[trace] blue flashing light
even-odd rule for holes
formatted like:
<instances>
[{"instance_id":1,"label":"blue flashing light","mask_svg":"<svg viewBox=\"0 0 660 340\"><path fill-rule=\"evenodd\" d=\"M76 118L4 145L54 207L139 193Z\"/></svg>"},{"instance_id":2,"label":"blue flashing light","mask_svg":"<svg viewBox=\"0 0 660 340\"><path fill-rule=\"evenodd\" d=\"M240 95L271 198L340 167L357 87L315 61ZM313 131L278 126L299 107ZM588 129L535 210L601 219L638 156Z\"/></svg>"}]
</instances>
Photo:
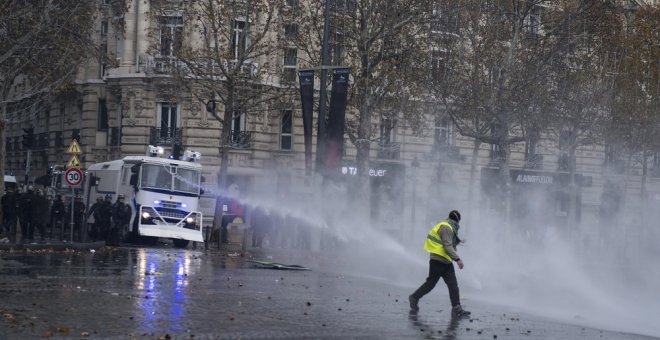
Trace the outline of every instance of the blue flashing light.
<instances>
[{"instance_id":1,"label":"blue flashing light","mask_svg":"<svg viewBox=\"0 0 660 340\"><path fill-rule=\"evenodd\" d=\"M160 204L160 201L158 200L154 200L154 202L153 203L157 205L158 204Z\"/></svg>"},{"instance_id":2,"label":"blue flashing light","mask_svg":"<svg viewBox=\"0 0 660 340\"><path fill-rule=\"evenodd\" d=\"M185 203L181 203L181 207L186 208L187 208L187 204Z\"/></svg>"}]
</instances>

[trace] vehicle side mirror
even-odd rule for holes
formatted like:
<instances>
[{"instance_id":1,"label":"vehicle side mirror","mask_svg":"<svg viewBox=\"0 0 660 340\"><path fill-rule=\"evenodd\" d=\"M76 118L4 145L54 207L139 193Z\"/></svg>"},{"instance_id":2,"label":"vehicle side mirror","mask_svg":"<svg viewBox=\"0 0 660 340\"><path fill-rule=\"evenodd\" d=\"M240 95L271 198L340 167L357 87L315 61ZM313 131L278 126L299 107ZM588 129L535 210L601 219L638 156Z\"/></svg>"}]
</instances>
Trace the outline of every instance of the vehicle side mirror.
<instances>
[{"instance_id":1,"label":"vehicle side mirror","mask_svg":"<svg viewBox=\"0 0 660 340\"><path fill-rule=\"evenodd\" d=\"M138 174L132 174L130 178L130 185L136 187L138 183Z\"/></svg>"}]
</instances>

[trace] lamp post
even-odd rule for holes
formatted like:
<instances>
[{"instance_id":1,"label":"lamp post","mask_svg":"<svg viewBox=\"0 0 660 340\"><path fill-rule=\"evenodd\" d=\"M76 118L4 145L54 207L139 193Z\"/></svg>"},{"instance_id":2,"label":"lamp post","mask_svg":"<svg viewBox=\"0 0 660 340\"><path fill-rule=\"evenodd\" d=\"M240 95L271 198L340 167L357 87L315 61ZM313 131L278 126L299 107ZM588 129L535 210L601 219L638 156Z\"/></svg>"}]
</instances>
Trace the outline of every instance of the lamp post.
<instances>
[{"instance_id":1,"label":"lamp post","mask_svg":"<svg viewBox=\"0 0 660 340\"><path fill-rule=\"evenodd\" d=\"M332 0L325 0L323 33L322 42L321 66L319 98L318 132L317 137L316 163L317 167L317 171L323 167L323 162L325 154L326 130L326 105L327 91L326 87L327 77L327 70L325 67L328 63L329 26L330 8Z\"/></svg>"}]
</instances>

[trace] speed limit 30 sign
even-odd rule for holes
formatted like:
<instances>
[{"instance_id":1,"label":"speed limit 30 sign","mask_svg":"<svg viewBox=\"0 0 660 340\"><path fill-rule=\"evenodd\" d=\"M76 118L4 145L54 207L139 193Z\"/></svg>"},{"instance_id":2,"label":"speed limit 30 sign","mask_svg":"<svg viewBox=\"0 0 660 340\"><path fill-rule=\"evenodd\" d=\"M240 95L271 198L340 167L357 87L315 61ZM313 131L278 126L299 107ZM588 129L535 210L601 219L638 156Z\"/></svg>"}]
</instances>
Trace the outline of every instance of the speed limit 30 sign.
<instances>
[{"instance_id":1,"label":"speed limit 30 sign","mask_svg":"<svg viewBox=\"0 0 660 340\"><path fill-rule=\"evenodd\" d=\"M76 168L69 168L65 173L65 179L66 183L70 186L76 186L81 184L82 182L84 177L83 173L80 169Z\"/></svg>"}]
</instances>

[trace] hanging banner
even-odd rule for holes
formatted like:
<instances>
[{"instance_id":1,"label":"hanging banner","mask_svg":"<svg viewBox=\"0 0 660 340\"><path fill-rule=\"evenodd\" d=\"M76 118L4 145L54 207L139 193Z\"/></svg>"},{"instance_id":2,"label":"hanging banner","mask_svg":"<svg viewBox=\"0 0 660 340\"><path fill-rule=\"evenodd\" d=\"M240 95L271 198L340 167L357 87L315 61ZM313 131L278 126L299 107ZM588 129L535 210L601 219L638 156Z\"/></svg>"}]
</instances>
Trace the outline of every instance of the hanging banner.
<instances>
[{"instance_id":1,"label":"hanging banner","mask_svg":"<svg viewBox=\"0 0 660 340\"><path fill-rule=\"evenodd\" d=\"M314 71L298 71L299 78L301 98L304 133L305 170L307 176L311 175L312 155L312 138L313 116L314 84Z\"/></svg>"},{"instance_id":2,"label":"hanging banner","mask_svg":"<svg viewBox=\"0 0 660 340\"><path fill-rule=\"evenodd\" d=\"M334 173L340 166L343 156L345 121L345 114L347 103L348 88L349 84L350 68L333 69L333 75L328 124L328 137L326 145L325 162L324 161L325 169L328 173Z\"/></svg>"}]
</instances>

